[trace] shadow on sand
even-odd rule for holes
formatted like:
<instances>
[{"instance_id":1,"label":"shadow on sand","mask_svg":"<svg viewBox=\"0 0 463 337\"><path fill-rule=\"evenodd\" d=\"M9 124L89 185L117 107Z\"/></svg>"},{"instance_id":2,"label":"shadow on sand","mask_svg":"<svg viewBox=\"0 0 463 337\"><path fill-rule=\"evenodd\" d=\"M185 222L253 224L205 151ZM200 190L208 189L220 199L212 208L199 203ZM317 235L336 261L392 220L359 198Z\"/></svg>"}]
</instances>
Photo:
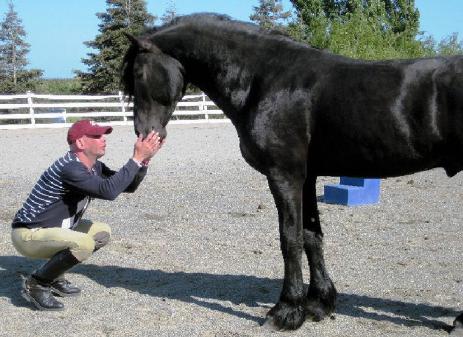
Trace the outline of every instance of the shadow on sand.
<instances>
[{"instance_id":1,"label":"shadow on sand","mask_svg":"<svg viewBox=\"0 0 463 337\"><path fill-rule=\"evenodd\" d=\"M258 317L236 310L219 302L230 302L234 304L244 304L250 307L271 307L278 297L282 283L281 279L273 279L244 275L224 275L201 273L167 272L160 270L146 270L115 266L102 266L85 263L74 268L71 273L77 273L89 278L107 288L117 287L159 298L172 299L195 304L213 310L222 312L262 324L265 317ZM387 322L399 325L412 326L425 326L431 329L449 331L450 326L433 318L446 317L456 317L459 313L454 309L423 303L419 304L347 293L339 293L336 314ZM0 256L0 277L2 281L0 289L0 296L10 298L12 304L16 306L27 306L19 292L20 282L20 275L29 273L42 263L18 256Z\"/></svg>"}]
</instances>

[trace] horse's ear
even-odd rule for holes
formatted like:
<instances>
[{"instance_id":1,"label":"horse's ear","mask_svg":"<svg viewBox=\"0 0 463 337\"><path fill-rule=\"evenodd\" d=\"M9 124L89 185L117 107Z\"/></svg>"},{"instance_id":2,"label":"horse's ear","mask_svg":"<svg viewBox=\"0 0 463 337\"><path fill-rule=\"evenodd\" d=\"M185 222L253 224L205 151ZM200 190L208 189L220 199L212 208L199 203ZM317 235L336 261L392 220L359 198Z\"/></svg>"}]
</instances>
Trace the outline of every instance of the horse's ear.
<instances>
[{"instance_id":1,"label":"horse's ear","mask_svg":"<svg viewBox=\"0 0 463 337\"><path fill-rule=\"evenodd\" d=\"M130 34L131 33L124 32L125 36L130 40L132 44L136 45L142 51L156 53L161 53L161 50L153 43L148 39L144 38L138 38Z\"/></svg>"}]
</instances>

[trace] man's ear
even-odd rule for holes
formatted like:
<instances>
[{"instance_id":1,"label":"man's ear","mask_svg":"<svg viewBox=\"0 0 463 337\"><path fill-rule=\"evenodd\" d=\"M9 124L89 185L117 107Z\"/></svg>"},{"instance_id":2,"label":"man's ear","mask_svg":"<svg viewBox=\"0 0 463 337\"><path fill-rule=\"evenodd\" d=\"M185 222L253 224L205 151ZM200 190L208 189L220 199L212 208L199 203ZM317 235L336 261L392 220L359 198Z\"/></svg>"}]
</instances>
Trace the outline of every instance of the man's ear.
<instances>
[{"instance_id":1,"label":"man's ear","mask_svg":"<svg viewBox=\"0 0 463 337\"><path fill-rule=\"evenodd\" d=\"M85 147L84 141L82 136L81 138L77 139L73 145L74 145L76 151L82 151Z\"/></svg>"}]
</instances>

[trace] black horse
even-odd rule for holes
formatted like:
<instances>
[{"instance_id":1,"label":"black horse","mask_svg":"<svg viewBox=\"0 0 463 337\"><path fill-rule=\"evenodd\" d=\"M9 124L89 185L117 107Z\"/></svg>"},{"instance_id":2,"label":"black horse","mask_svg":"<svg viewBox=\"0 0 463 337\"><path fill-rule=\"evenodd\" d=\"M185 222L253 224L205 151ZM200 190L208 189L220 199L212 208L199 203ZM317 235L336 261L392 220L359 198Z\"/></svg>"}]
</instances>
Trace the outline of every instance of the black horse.
<instances>
[{"instance_id":1,"label":"black horse","mask_svg":"<svg viewBox=\"0 0 463 337\"><path fill-rule=\"evenodd\" d=\"M282 34L264 31L252 24L234 21L225 16L213 14L198 14L178 18L137 38L129 36L132 42L123 63L123 83L128 94L134 98L134 131L145 135L153 129L166 137L165 128L177 103L183 96L187 83L191 83L203 90L231 120L238 132L242 155L251 166L266 176L278 210L281 247L284 260L284 283L279 301L268 313L267 322L279 329L297 329L307 317L320 320L335 310L336 291L325 267L322 244L323 238L317 207L316 176L392 177L443 166L449 176L455 175L463 168L463 57L445 57L423 59L369 62L342 57L295 42ZM303 248L307 254L310 270L310 283L306 294L304 290L301 261ZM463 321L463 316L458 316L456 325Z\"/></svg>"}]
</instances>

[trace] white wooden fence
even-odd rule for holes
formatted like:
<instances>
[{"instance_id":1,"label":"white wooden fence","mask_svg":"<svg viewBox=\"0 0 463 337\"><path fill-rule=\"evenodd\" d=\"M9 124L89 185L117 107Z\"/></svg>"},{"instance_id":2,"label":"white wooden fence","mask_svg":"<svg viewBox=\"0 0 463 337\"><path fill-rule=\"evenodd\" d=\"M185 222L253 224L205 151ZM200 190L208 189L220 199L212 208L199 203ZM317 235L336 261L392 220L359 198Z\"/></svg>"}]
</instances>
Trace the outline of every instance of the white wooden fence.
<instances>
[{"instance_id":1,"label":"white wooden fence","mask_svg":"<svg viewBox=\"0 0 463 337\"><path fill-rule=\"evenodd\" d=\"M93 119L104 125L133 125L133 102L129 103L122 93L118 95L98 96L76 95L40 95L29 92L22 95L0 95L0 129L43 128L69 127L74 121L84 118ZM229 121L211 100L203 93L202 94L185 96L177 105L170 123L223 123Z\"/></svg>"}]
</instances>

